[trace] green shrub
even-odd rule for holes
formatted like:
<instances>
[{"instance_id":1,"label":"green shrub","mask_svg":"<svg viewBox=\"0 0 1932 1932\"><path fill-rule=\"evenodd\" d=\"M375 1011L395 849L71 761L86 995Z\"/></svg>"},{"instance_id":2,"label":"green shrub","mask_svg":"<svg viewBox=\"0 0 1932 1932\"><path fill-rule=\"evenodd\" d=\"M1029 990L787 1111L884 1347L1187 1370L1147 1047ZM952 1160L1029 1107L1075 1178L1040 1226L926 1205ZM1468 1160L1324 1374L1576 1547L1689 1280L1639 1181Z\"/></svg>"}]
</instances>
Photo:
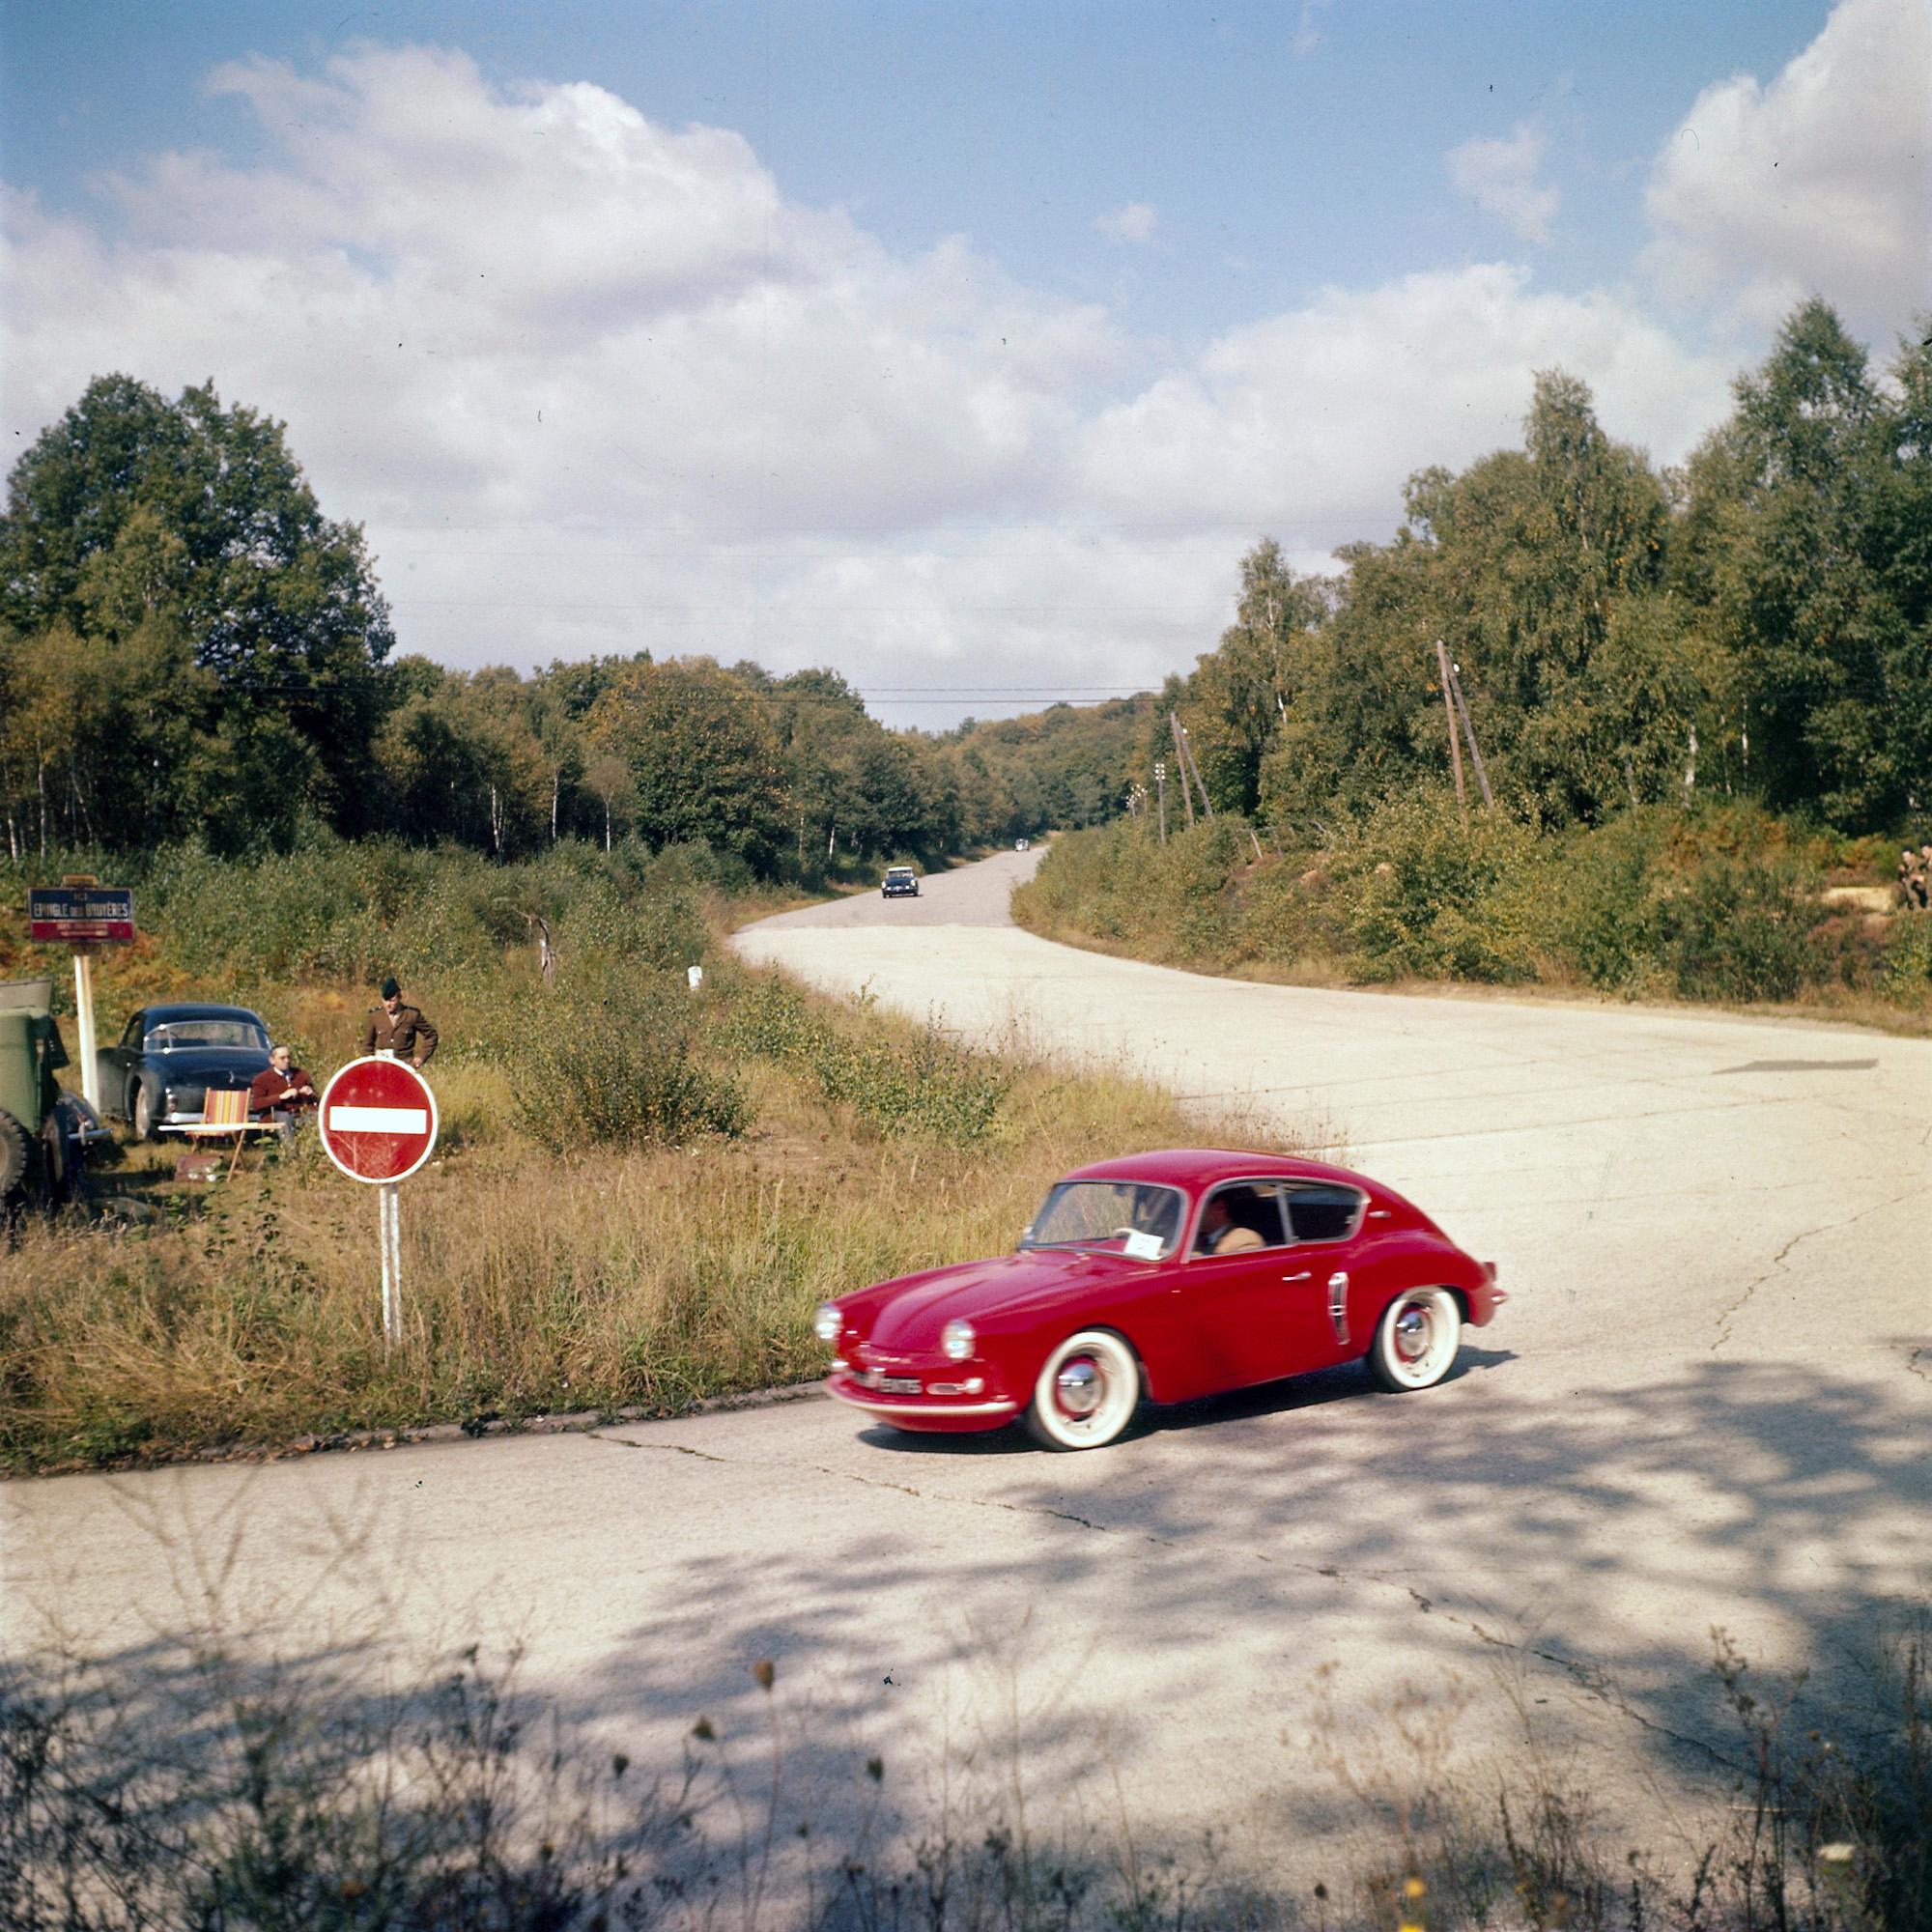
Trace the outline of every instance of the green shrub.
<instances>
[{"instance_id":1,"label":"green shrub","mask_svg":"<svg viewBox=\"0 0 1932 1932\"><path fill-rule=\"evenodd\" d=\"M1705 865L1682 891L1663 902L1664 951L1678 992L1686 998L1738 1001L1787 1000L1795 996L1816 966L1809 935L1818 912L1806 896L1807 880L1797 864L1786 858L1721 858Z\"/></svg>"},{"instance_id":2,"label":"green shrub","mask_svg":"<svg viewBox=\"0 0 1932 1932\"><path fill-rule=\"evenodd\" d=\"M587 1143L621 1146L674 1145L708 1133L736 1138L745 1128L751 1109L741 1089L707 1066L697 1052L682 988L616 977L590 979L525 1005L502 1049L516 1084L515 1120L526 1135L555 1153L566 1153Z\"/></svg>"},{"instance_id":3,"label":"green shrub","mask_svg":"<svg viewBox=\"0 0 1932 1932\"><path fill-rule=\"evenodd\" d=\"M1932 985L1932 913L1921 911L1903 911L1893 916L1879 964L1879 979L1887 991L1901 998L1921 998Z\"/></svg>"},{"instance_id":4,"label":"green shrub","mask_svg":"<svg viewBox=\"0 0 1932 1932\"><path fill-rule=\"evenodd\" d=\"M1264 938L1256 952L1244 919L1245 873L1252 852L1246 821L1224 814L1213 821L1172 827L1165 844L1145 816L1062 836L1049 850L1034 879L1014 894L1013 912L1020 923L1048 934L1074 933L1158 962L1222 970L1251 956L1271 956Z\"/></svg>"},{"instance_id":5,"label":"green shrub","mask_svg":"<svg viewBox=\"0 0 1932 1932\"><path fill-rule=\"evenodd\" d=\"M1538 951L1547 943L1542 846L1533 828L1488 810L1463 817L1444 794L1416 793L1389 799L1335 849L1332 865L1346 902L1346 928L1353 949L1350 967L1364 980L1386 980L1407 976L1505 981L1535 977Z\"/></svg>"},{"instance_id":6,"label":"green shrub","mask_svg":"<svg viewBox=\"0 0 1932 1932\"><path fill-rule=\"evenodd\" d=\"M932 1027L914 1029L908 1037L870 1028L858 1035L837 1028L785 980L765 977L738 996L724 1035L733 1048L799 1069L812 1079L828 1103L846 1106L858 1123L882 1138L912 1137L957 1149L979 1145L993 1133L1013 1071L996 1058L962 1048Z\"/></svg>"},{"instance_id":7,"label":"green shrub","mask_svg":"<svg viewBox=\"0 0 1932 1932\"><path fill-rule=\"evenodd\" d=\"M1641 807L1594 831L1576 835L1565 841L1556 860L1551 907L1557 948L1575 972L1589 984L1607 991L1637 993L1662 973L1664 939L1662 922L1663 866L1668 815Z\"/></svg>"},{"instance_id":8,"label":"green shrub","mask_svg":"<svg viewBox=\"0 0 1932 1932\"><path fill-rule=\"evenodd\" d=\"M1236 914L1236 946L1242 958L1289 966L1304 961L1340 958L1348 950L1346 912L1324 854L1300 852L1255 867L1241 887Z\"/></svg>"}]
</instances>

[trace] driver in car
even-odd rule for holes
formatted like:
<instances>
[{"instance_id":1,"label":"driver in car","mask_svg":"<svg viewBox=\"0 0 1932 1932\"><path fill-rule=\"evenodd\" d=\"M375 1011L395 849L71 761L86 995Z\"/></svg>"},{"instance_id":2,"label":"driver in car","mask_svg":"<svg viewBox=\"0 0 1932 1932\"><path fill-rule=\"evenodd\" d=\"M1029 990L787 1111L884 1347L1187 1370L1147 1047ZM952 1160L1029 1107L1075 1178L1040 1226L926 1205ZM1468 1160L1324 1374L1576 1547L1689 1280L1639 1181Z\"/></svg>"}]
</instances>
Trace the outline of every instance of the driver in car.
<instances>
[{"instance_id":1,"label":"driver in car","mask_svg":"<svg viewBox=\"0 0 1932 1932\"><path fill-rule=\"evenodd\" d=\"M1234 1220L1225 1193L1211 1196L1204 1208L1196 1244L1197 1252L1220 1256L1260 1249L1265 1245L1263 1235Z\"/></svg>"}]
</instances>

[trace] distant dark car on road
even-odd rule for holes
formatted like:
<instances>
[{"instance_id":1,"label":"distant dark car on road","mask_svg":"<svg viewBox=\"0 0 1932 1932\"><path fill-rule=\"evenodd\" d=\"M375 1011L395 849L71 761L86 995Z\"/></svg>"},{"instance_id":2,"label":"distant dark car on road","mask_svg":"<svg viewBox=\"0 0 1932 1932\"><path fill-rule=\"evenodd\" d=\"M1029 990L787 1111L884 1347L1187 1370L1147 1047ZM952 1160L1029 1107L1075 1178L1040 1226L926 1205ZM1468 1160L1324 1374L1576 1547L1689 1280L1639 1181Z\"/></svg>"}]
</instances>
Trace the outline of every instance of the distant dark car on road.
<instances>
[{"instance_id":1,"label":"distant dark car on road","mask_svg":"<svg viewBox=\"0 0 1932 1932\"><path fill-rule=\"evenodd\" d=\"M916 870L907 865L888 867L884 875L881 890L883 897L906 895L920 896L920 882Z\"/></svg>"},{"instance_id":2,"label":"distant dark car on road","mask_svg":"<svg viewBox=\"0 0 1932 1932\"><path fill-rule=\"evenodd\" d=\"M157 1139L163 1126L201 1121L208 1089L245 1089L269 1065L270 1032L260 1015L249 1009L213 1003L154 1005L131 1015L118 1043L97 1052L99 1087L104 1111L128 1119L138 1139Z\"/></svg>"},{"instance_id":3,"label":"distant dark car on road","mask_svg":"<svg viewBox=\"0 0 1932 1932\"><path fill-rule=\"evenodd\" d=\"M979 1432L1020 1420L1042 1445L1062 1450L1102 1447L1126 1430L1144 1399L1170 1405L1359 1360L1384 1391L1429 1389L1453 1370L1465 1325L1486 1326L1505 1298L1493 1264L1474 1260L1401 1195L1358 1173L1296 1157L1217 1150L1152 1152L1084 1168L1059 1181L1011 1255L927 1270L848 1293L819 1308L813 1330L833 1352L828 1390L880 1423L909 1432Z\"/></svg>"}]
</instances>

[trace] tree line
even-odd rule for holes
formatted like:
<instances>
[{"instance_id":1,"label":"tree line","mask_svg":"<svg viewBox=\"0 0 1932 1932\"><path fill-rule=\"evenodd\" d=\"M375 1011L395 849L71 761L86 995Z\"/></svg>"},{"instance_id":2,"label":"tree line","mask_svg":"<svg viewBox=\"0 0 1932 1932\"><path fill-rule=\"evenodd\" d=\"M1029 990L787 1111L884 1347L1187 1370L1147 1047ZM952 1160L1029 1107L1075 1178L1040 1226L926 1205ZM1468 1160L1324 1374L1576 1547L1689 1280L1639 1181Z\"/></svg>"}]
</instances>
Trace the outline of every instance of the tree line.
<instances>
[{"instance_id":1,"label":"tree line","mask_svg":"<svg viewBox=\"0 0 1932 1932\"><path fill-rule=\"evenodd\" d=\"M130 851L193 837L227 851L286 846L308 822L354 837L384 833L418 842L456 841L508 862L564 838L707 844L759 877L815 877L895 855L924 860L1110 815L1134 724L1127 703L1077 718L1071 707L934 734L885 729L834 669L782 675L701 657L657 661L647 648L522 674L504 668L460 672L396 650L393 625L360 527L325 518L277 421L196 386L173 401L128 376L99 377L15 464L0 531L0 812L13 858L85 844Z\"/></svg>"},{"instance_id":2,"label":"tree line","mask_svg":"<svg viewBox=\"0 0 1932 1932\"><path fill-rule=\"evenodd\" d=\"M1404 524L1390 543L1348 546L1336 576L1298 576L1270 540L1242 557L1236 620L1187 678L1172 678L1125 778L1151 785L1154 759L1172 755L1168 710L1180 716L1211 800L1317 843L1324 821L1450 776L1453 754L1435 642L1444 640L1499 803L1544 829L1598 824L1629 806L1742 799L1847 832L1922 825L1932 805L1932 329L1922 329L1881 373L1822 300L1793 311L1764 363L1734 384L1734 410L1681 468L1661 469L1601 428L1586 385L1557 370L1537 377L1520 448L1494 452L1457 474L1431 467L1409 480Z\"/></svg>"},{"instance_id":3,"label":"tree line","mask_svg":"<svg viewBox=\"0 0 1932 1932\"><path fill-rule=\"evenodd\" d=\"M1235 620L1190 673L1141 698L930 732L886 730L838 673L633 653L519 672L457 671L401 654L360 528L324 518L277 422L200 386L172 402L128 376L100 377L15 465L0 532L0 815L14 855L75 844L137 847L198 835L219 847L286 843L300 823L466 844L507 861L562 838L707 843L763 876L813 877L892 855L923 860L1109 817L1155 791L1159 759L1179 808L1169 712L1180 718L1213 804L1315 839L1327 820L1449 777L1452 751L1435 643L1447 646L1499 804L1543 828L1596 824L1632 805L1739 798L1853 831L1921 824L1932 802L1932 331L1906 342L1882 372L1825 303L1811 299L1791 313L1765 362L1734 384L1734 408L1681 468L1662 469L1604 431L1585 384L1558 370L1537 377L1520 447L1411 477L1394 538L1344 547L1334 575L1297 574L1270 538L1240 558Z\"/></svg>"}]
</instances>

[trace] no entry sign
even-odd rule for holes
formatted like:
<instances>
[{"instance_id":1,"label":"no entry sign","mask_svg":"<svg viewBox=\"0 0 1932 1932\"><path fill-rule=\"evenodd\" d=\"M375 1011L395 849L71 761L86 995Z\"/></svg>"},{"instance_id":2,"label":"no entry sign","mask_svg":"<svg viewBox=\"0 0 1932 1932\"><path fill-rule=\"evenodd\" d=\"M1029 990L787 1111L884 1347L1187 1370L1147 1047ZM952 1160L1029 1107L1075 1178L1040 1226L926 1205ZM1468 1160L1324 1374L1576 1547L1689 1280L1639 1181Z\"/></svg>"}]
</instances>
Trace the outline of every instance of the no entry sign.
<instances>
[{"instance_id":1,"label":"no entry sign","mask_svg":"<svg viewBox=\"0 0 1932 1932\"><path fill-rule=\"evenodd\" d=\"M433 1093L419 1072L405 1061L376 1055L349 1062L328 1080L318 1106L321 1145L336 1166L353 1179L390 1184L413 1174L428 1158L437 1138L438 1115Z\"/></svg>"}]
</instances>

